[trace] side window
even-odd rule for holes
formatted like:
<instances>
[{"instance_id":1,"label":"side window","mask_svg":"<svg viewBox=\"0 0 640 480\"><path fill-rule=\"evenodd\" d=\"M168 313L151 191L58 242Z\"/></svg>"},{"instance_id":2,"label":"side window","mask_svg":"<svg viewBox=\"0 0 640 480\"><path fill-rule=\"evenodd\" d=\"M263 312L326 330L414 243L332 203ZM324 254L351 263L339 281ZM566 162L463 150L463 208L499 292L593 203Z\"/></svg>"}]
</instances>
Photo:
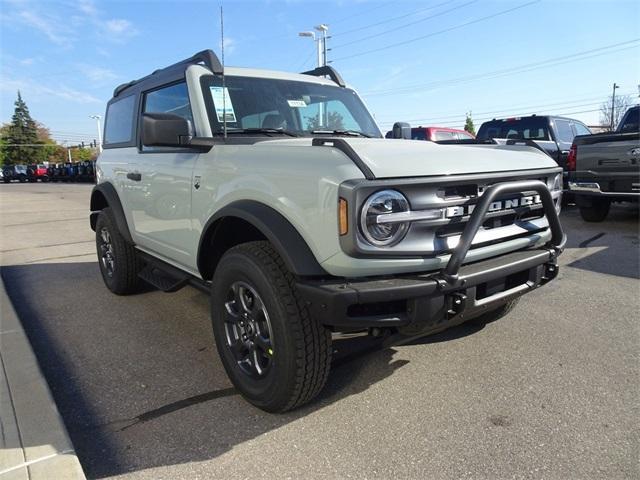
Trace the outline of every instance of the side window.
<instances>
[{"instance_id":1,"label":"side window","mask_svg":"<svg viewBox=\"0 0 640 480\"><path fill-rule=\"evenodd\" d=\"M184 82L174 85L150 92L145 95L144 112L163 113L168 113L180 116L194 123L189 100L187 87Z\"/></svg>"},{"instance_id":2,"label":"side window","mask_svg":"<svg viewBox=\"0 0 640 480\"><path fill-rule=\"evenodd\" d=\"M135 95L131 95L111 103L108 107L106 115L105 128L105 137L104 141L105 145L131 142L133 138L133 124L135 100Z\"/></svg>"},{"instance_id":3,"label":"side window","mask_svg":"<svg viewBox=\"0 0 640 480\"><path fill-rule=\"evenodd\" d=\"M591 131L585 126L581 123L575 122L573 123L576 133L576 135L590 135Z\"/></svg>"},{"instance_id":4,"label":"side window","mask_svg":"<svg viewBox=\"0 0 640 480\"><path fill-rule=\"evenodd\" d=\"M556 119L555 121L557 136L559 141L569 143L573 142L574 135L573 131L571 127L571 123L569 121L560 119Z\"/></svg>"}]
</instances>

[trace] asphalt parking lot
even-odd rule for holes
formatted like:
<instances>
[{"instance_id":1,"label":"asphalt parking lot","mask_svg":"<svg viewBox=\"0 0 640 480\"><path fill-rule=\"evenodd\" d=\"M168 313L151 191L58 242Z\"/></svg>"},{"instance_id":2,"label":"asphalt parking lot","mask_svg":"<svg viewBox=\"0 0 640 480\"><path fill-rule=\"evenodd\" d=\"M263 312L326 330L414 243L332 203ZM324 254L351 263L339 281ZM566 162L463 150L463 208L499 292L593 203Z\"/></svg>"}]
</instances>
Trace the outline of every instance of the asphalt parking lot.
<instances>
[{"instance_id":1,"label":"asphalt parking lot","mask_svg":"<svg viewBox=\"0 0 640 480\"><path fill-rule=\"evenodd\" d=\"M639 413L640 265L637 208L614 206L608 220L599 224L584 224L573 207L560 216L569 239L557 281L524 297L515 311L500 321L485 325L465 325L409 345L382 350L366 338L336 341L337 357L326 389L313 404L284 415L269 415L249 405L231 388L216 354L209 322L207 295L189 287L171 295L151 290L131 297L115 297L102 285L87 217L91 185L13 184L0 186L2 277L39 360L88 478L164 479L209 478L639 478Z\"/></svg>"}]
</instances>

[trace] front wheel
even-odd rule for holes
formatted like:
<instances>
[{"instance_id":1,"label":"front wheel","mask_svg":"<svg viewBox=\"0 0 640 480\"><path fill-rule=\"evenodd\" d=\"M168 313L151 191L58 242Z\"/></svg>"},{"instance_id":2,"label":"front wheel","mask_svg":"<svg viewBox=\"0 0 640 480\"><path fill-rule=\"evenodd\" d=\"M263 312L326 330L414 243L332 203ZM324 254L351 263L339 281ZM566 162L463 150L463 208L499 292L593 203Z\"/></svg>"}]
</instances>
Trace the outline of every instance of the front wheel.
<instances>
[{"instance_id":1,"label":"front wheel","mask_svg":"<svg viewBox=\"0 0 640 480\"><path fill-rule=\"evenodd\" d=\"M610 202L608 199L594 198L590 206L580 206L579 208L581 216L584 221L591 222L600 222L604 221L608 214L610 209Z\"/></svg>"},{"instance_id":2,"label":"front wheel","mask_svg":"<svg viewBox=\"0 0 640 480\"><path fill-rule=\"evenodd\" d=\"M226 252L217 266L212 283L211 314L217 348L224 367L232 383L249 402L268 412L284 412L300 406L314 398L324 386L330 369L331 353L331 336L329 331L309 315L307 309L299 299L293 276L286 268L283 261L267 241L257 241L239 245Z\"/></svg>"}]
</instances>

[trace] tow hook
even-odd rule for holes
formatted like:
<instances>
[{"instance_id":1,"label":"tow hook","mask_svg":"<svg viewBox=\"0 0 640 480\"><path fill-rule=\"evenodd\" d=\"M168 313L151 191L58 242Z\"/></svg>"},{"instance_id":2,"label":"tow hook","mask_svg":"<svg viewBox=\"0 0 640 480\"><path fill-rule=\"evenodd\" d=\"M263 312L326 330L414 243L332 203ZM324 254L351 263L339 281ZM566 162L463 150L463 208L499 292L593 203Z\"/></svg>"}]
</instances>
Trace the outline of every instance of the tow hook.
<instances>
[{"instance_id":1,"label":"tow hook","mask_svg":"<svg viewBox=\"0 0 640 480\"><path fill-rule=\"evenodd\" d=\"M461 313L466 309L467 295L457 292L452 294L447 297L447 316L452 317Z\"/></svg>"},{"instance_id":2,"label":"tow hook","mask_svg":"<svg viewBox=\"0 0 640 480\"><path fill-rule=\"evenodd\" d=\"M558 274L559 266L555 263L547 263L546 265L545 263L545 268L544 273L541 280L545 283L549 281L554 279Z\"/></svg>"}]
</instances>

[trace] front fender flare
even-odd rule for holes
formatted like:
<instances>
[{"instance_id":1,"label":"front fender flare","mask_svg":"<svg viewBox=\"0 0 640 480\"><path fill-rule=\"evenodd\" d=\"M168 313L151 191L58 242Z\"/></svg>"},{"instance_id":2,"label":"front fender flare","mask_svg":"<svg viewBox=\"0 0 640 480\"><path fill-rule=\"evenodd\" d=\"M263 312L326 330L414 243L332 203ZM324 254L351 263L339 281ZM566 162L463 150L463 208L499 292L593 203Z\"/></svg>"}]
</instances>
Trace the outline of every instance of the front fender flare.
<instances>
[{"instance_id":1,"label":"front fender flare","mask_svg":"<svg viewBox=\"0 0 640 480\"><path fill-rule=\"evenodd\" d=\"M198 268L202 273L206 267L200 263L204 257L203 250L207 248L206 243L210 238L209 233L216 221L226 217L234 217L239 218L249 223L259 230L273 246L280 255L289 271L299 276L324 276L329 275L320 265L304 239L292 224L280 213L274 209L257 201L247 200L240 200L227 205L215 213L208 221L203 230L198 247Z\"/></svg>"},{"instance_id":2,"label":"front fender flare","mask_svg":"<svg viewBox=\"0 0 640 480\"><path fill-rule=\"evenodd\" d=\"M107 182L96 185L92 190L90 208L90 223L91 227L95 232L95 227L99 211L104 207L101 197L106 201L106 206L110 207L114 215L119 232L127 242L133 245L134 243L130 233L122 205L115 187L110 183Z\"/></svg>"}]
</instances>

